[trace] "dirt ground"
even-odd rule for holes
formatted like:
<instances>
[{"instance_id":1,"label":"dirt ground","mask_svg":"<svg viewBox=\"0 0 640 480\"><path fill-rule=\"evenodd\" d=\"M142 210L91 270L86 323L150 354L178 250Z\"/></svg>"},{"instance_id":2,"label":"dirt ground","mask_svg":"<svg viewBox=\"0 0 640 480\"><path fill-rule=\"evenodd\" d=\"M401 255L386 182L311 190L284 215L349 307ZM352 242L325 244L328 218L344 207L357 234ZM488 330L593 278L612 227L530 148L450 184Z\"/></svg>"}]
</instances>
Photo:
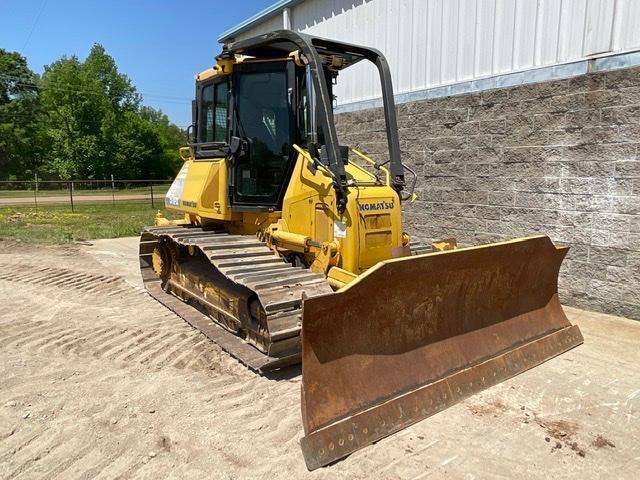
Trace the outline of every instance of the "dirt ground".
<instances>
[{"instance_id":1,"label":"dirt ground","mask_svg":"<svg viewBox=\"0 0 640 480\"><path fill-rule=\"evenodd\" d=\"M255 376L143 292L137 270L136 238L94 241L92 246L40 247L0 243L0 478L317 478L463 478L636 478L640 465L640 322L567 308L570 319L581 326L586 344L383 440L327 468L308 473L298 446L302 431L299 407L299 369L278 380Z\"/></svg>"}]
</instances>

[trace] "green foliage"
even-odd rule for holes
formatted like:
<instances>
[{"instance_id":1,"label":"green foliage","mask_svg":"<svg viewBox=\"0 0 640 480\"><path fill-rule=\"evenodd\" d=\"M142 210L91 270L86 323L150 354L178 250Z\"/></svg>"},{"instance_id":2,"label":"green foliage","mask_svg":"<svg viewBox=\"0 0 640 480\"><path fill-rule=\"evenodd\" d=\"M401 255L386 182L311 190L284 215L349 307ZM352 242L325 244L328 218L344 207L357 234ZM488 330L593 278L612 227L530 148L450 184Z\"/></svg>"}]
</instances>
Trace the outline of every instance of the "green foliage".
<instances>
[{"instance_id":1,"label":"green foliage","mask_svg":"<svg viewBox=\"0 0 640 480\"><path fill-rule=\"evenodd\" d=\"M158 178L175 175L182 165L182 161L176 153L180 147L184 145L186 138L186 132L174 124L170 122L168 117L160 111L154 109L150 107L143 106L140 111L140 115L156 127L161 140L161 144L163 161L158 164L156 174Z\"/></svg>"},{"instance_id":2,"label":"green foliage","mask_svg":"<svg viewBox=\"0 0 640 480\"><path fill-rule=\"evenodd\" d=\"M41 79L28 69L25 58L16 53L0 50L0 179L13 178L32 178L36 170L40 176L65 179L78 178L98 179L107 178L112 174L118 178L166 178L174 175L179 165L178 149L184 140L184 132L170 122L162 112L141 105L141 97L128 77L118 71L114 60L101 45L95 44L83 63L75 56L63 57L47 66Z\"/></svg>"},{"instance_id":3,"label":"green foliage","mask_svg":"<svg viewBox=\"0 0 640 480\"><path fill-rule=\"evenodd\" d=\"M31 175L39 167L41 160L41 148L42 140L40 128L41 122L41 112L39 99L34 87L39 78L28 68L26 59L16 52L8 52L0 48L0 177L15 178L24 175Z\"/></svg>"}]
</instances>

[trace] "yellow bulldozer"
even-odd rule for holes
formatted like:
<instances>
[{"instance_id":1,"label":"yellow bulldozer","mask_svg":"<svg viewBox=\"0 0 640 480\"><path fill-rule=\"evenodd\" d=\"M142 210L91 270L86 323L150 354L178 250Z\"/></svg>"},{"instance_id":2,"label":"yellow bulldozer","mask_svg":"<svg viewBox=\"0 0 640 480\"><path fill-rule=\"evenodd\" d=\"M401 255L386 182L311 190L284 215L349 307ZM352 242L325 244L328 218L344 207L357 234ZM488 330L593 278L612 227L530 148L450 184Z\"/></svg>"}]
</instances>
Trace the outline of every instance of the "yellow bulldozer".
<instances>
[{"instance_id":1,"label":"yellow bulldozer","mask_svg":"<svg viewBox=\"0 0 640 480\"><path fill-rule=\"evenodd\" d=\"M165 197L166 208L185 214L181 221L160 217L142 232L140 247L141 272L148 292L248 367L262 373L302 362L301 410L305 435L300 442L308 469L321 467L444 409L466 397L524 371L582 343L581 332L566 319L557 295L557 278L567 247L555 246L548 237L539 236L459 249L452 240L423 245L403 231L401 204L412 199L416 175L402 163L390 71L384 56L374 49L282 30L224 45L214 66L196 75L196 93L188 146L180 149L184 164ZM366 153L340 144L335 128L333 87L340 72L361 61L371 61L379 72L389 157L374 161Z\"/></svg>"}]
</instances>

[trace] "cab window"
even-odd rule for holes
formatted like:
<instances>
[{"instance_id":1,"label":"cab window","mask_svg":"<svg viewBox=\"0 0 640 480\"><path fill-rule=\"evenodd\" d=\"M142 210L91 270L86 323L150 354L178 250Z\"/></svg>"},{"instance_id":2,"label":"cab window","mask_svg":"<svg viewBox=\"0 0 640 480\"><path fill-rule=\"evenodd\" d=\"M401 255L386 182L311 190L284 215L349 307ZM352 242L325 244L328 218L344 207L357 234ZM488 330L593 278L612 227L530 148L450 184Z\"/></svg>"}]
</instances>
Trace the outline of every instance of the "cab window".
<instances>
[{"instance_id":1,"label":"cab window","mask_svg":"<svg viewBox=\"0 0 640 480\"><path fill-rule=\"evenodd\" d=\"M201 109L199 135L199 143L227 143L227 126L228 86L226 81L218 83L212 84L203 87L201 95Z\"/></svg>"}]
</instances>

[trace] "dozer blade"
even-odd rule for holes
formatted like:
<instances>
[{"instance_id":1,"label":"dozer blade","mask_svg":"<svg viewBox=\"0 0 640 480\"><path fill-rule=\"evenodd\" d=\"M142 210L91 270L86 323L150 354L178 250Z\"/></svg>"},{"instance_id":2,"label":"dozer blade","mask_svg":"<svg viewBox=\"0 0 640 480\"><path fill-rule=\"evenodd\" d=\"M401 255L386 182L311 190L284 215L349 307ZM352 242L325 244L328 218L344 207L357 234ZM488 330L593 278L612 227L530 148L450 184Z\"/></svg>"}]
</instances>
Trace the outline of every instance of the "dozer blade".
<instances>
[{"instance_id":1,"label":"dozer blade","mask_svg":"<svg viewBox=\"0 0 640 480\"><path fill-rule=\"evenodd\" d=\"M560 267L568 248L554 246L548 237L540 236L480 246L420 255L381 262L337 293L311 298L304 302L302 329L302 413L305 435L301 443L307 466L311 470L332 462L448 407L462 399L533 367L582 343L583 339L578 327L570 324L561 307L557 292L557 280Z\"/></svg>"}]
</instances>

